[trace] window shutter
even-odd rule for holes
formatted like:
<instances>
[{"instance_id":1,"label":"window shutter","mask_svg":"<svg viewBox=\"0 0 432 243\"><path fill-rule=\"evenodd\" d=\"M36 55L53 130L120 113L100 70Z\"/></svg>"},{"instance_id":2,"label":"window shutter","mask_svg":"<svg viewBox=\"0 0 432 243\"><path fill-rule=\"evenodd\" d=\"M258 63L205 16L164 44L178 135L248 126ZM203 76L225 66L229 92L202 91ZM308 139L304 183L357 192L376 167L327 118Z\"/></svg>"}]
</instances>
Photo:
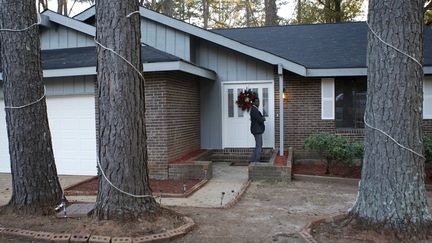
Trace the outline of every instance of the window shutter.
<instances>
[{"instance_id":1,"label":"window shutter","mask_svg":"<svg viewBox=\"0 0 432 243\"><path fill-rule=\"evenodd\" d=\"M321 81L321 109L322 119L325 120L333 120L335 117L335 83L334 78L323 78Z\"/></svg>"},{"instance_id":2,"label":"window shutter","mask_svg":"<svg viewBox=\"0 0 432 243\"><path fill-rule=\"evenodd\" d=\"M428 77L429 78L425 78L423 84L423 119L432 119L432 78Z\"/></svg>"}]
</instances>

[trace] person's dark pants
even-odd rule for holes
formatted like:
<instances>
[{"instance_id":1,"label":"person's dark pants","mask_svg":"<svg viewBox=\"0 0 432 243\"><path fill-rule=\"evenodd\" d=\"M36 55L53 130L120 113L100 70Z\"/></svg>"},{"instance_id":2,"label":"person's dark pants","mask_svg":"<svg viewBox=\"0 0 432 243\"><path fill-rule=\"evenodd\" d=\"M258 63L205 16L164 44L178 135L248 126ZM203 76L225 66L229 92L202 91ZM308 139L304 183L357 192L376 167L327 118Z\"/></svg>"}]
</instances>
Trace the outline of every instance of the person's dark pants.
<instances>
[{"instance_id":1,"label":"person's dark pants","mask_svg":"<svg viewBox=\"0 0 432 243\"><path fill-rule=\"evenodd\" d=\"M255 149L253 153L251 158L251 162L260 162L262 149L262 145L263 143L262 138L262 134L254 134L254 136L256 144Z\"/></svg>"}]
</instances>

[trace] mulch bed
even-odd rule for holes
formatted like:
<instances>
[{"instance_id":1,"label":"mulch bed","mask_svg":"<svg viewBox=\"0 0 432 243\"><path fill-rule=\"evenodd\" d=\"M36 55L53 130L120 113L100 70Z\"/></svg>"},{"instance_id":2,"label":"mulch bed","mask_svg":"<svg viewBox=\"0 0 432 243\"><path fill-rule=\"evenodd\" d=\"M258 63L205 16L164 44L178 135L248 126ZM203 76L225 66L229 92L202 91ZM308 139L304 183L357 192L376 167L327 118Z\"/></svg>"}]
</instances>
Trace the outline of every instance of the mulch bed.
<instances>
[{"instance_id":1,"label":"mulch bed","mask_svg":"<svg viewBox=\"0 0 432 243\"><path fill-rule=\"evenodd\" d=\"M292 168L292 172L296 174L315 175L320 176L341 177L346 178L361 179L361 167L355 165L351 166L341 163L334 163L330 168L330 174L325 174L325 165L321 163L309 163L307 164L293 164ZM432 164L426 164L425 169L425 184L432 184Z\"/></svg>"},{"instance_id":2,"label":"mulch bed","mask_svg":"<svg viewBox=\"0 0 432 243\"><path fill-rule=\"evenodd\" d=\"M387 242L389 243L394 242L431 242L432 236L431 232L428 235L428 240L424 241L420 241L417 236L408 236L402 235L398 232L393 232L385 229L380 225L373 226L365 224L354 219L347 218L345 214L345 217L340 217L332 221L319 220L311 224L310 229L310 233L317 242L324 242L343 243L348 242L352 243Z\"/></svg>"},{"instance_id":3,"label":"mulch bed","mask_svg":"<svg viewBox=\"0 0 432 243\"><path fill-rule=\"evenodd\" d=\"M161 194L159 193L167 194L182 194L185 192L184 189L188 190L202 181L200 180L191 180L193 179L185 180L156 180L150 179L150 186L154 194ZM65 195L96 195L99 183L97 176L91 179L83 182L71 187L65 189Z\"/></svg>"},{"instance_id":4,"label":"mulch bed","mask_svg":"<svg viewBox=\"0 0 432 243\"><path fill-rule=\"evenodd\" d=\"M280 154L278 151L278 155L276 157L274 164L277 166L287 166L288 155L288 151L284 151L284 156L280 156Z\"/></svg>"},{"instance_id":5,"label":"mulch bed","mask_svg":"<svg viewBox=\"0 0 432 243\"><path fill-rule=\"evenodd\" d=\"M56 233L87 234L108 236L111 237L137 237L149 234L163 233L171 229L177 228L185 223L182 215L171 210L163 208L153 213L146 213L136 220L97 220L96 217L68 218L58 218L54 215L50 216L42 216L32 215L31 217L7 212L0 209L0 225L4 227ZM0 242L21 242L16 239L3 239L0 234Z\"/></svg>"}]
</instances>

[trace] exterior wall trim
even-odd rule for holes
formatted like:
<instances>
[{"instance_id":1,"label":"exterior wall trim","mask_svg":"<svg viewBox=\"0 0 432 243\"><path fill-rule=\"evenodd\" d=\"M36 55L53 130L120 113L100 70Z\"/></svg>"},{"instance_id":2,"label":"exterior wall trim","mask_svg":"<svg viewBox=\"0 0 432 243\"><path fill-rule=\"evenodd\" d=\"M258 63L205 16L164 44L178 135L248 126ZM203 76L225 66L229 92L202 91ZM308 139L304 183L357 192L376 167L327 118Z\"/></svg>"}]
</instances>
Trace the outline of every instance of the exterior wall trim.
<instances>
[{"instance_id":1,"label":"exterior wall trim","mask_svg":"<svg viewBox=\"0 0 432 243\"><path fill-rule=\"evenodd\" d=\"M64 16L51 11L52 10L47 10L40 14L43 15L48 16L50 21L51 21L58 24L63 25L70 28L86 34L91 36L95 36L96 34L96 29L95 27L71 18L67 17Z\"/></svg>"},{"instance_id":2,"label":"exterior wall trim","mask_svg":"<svg viewBox=\"0 0 432 243\"><path fill-rule=\"evenodd\" d=\"M174 62L146 63L143 64L144 72L149 72L172 71L180 71L198 76L212 80L216 80L217 76L215 72L181 61L176 61ZM82 67L80 68L54 69L47 70L43 70L43 78L54 77L82 76L87 75L96 75L96 67ZM3 80L1 71L0 73L0 80Z\"/></svg>"}]
</instances>

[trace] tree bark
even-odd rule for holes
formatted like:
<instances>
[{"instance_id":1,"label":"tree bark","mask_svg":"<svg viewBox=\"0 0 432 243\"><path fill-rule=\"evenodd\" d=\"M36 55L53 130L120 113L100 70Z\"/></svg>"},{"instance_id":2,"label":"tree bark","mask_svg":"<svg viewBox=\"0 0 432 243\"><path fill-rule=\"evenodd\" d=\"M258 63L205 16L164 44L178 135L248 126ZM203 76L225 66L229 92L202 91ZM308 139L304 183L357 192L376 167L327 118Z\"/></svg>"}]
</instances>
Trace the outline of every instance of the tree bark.
<instances>
[{"instance_id":1,"label":"tree bark","mask_svg":"<svg viewBox=\"0 0 432 243\"><path fill-rule=\"evenodd\" d=\"M371 225L382 225L387 228L415 235L431 223L431 216L429 212L425 193L424 174L424 159L400 147L381 133L370 128L365 127L365 152L361 183L357 200L350 214ZM384 44L369 31L368 38L368 83L366 115L366 122L386 132L400 143L420 153L423 152L421 123L422 87L423 72L422 67L412 60ZM374 31L385 41L413 56L422 63L423 57L423 31L422 16L423 0L406 1L402 0L370 0L369 5L368 21Z\"/></svg>"},{"instance_id":2,"label":"tree bark","mask_svg":"<svg viewBox=\"0 0 432 243\"><path fill-rule=\"evenodd\" d=\"M145 103L144 82L136 71L122 59L111 52L97 47L97 58L97 82L99 134L98 141L98 155L102 169L110 181L116 186L129 193L137 195L152 195L151 190L149 186L145 122ZM142 67L140 57L140 18L137 13L128 18L125 17L130 13L138 10L138 1L96 0L97 38L100 43L112 49L125 58L142 73ZM158 210L158 205L152 197L137 198L121 193L109 185L105 178L100 178L96 207L96 214L99 219L131 219L139 217L143 213Z\"/></svg>"},{"instance_id":3,"label":"tree bark","mask_svg":"<svg viewBox=\"0 0 432 243\"><path fill-rule=\"evenodd\" d=\"M297 0L297 22L298 24L302 23L302 3L301 1L303 0Z\"/></svg>"},{"instance_id":4,"label":"tree bark","mask_svg":"<svg viewBox=\"0 0 432 243\"><path fill-rule=\"evenodd\" d=\"M335 10L335 21L336 23L340 23L342 19L343 14L342 11L341 4L342 0L334 0Z\"/></svg>"},{"instance_id":5,"label":"tree bark","mask_svg":"<svg viewBox=\"0 0 432 243\"><path fill-rule=\"evenodd\" d=\"M53 213L55 206L61 202L62 196L62 190L58 178L53 153L45 99L30 106L19 109L5 109L12 177L12 197L8 205L13 210L19 213L30 214L42 214ZM3 71L3 89L5 106L22 106L38 100L44 95L40 54L40 43L38 26L37 25L25 31L15 32L0 31L0 47ZM0 27L11 29L22 29L37 22L36 4L32 1L0 0Z\"/></svg>"},{"instance_id":6,"label":"tree bark","mask_svg":"<svg viewBox=\"0 0 432 243\"><path fill-rule=\"evenodd\" d=\"M163 0L162 7L162 13L168 16L173 16L174 12L174 4L173 0Z\"/></svg>"},{"instance_id":7,"label":"tree bark","mask_svg":"<svg viewBox=\"0 0 432 243\"><path fill-rule=\"evenodd\" d=\"M209 16L209 0L202 0L203 14L203 28L206 29L208 28Z\"/></svg>"},{"instance_id":8,"label":"tree bark","mask_svg":"<svg viewBox=\"0 0 432 243\"><path fill-rule=\"evenodd\" d=\"M265 0L265 26L274 26L278 24L277 8L275 0Z\"/></svg>"}]
</instances>

